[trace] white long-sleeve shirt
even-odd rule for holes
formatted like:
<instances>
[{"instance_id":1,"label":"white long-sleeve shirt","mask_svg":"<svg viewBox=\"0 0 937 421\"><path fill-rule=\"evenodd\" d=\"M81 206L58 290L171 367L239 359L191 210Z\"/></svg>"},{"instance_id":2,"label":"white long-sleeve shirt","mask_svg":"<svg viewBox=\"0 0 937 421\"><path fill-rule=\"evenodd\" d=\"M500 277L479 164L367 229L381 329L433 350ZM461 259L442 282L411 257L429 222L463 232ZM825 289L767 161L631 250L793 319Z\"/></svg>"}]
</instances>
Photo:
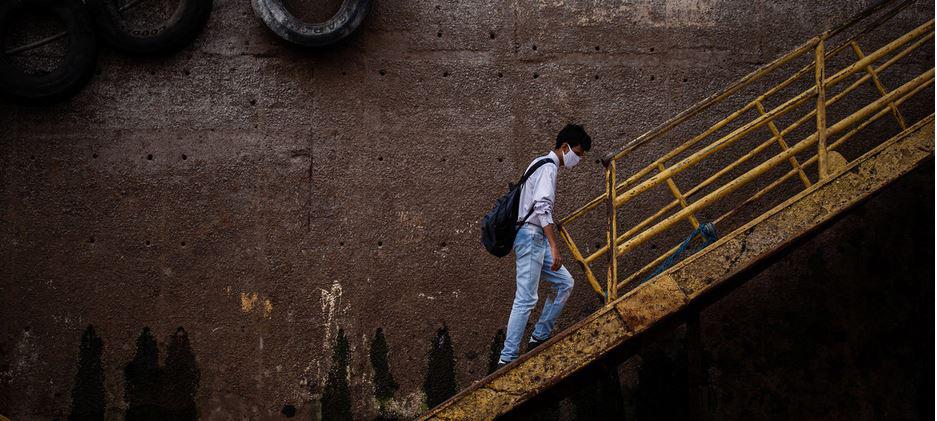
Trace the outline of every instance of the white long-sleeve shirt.
<instances>
[{"instance_id":1,"label":"white long-sleeve shirt","mask_svg":"<svg viewBox=\"0 0 937 421\"><path fill-rule=\"evenodd\" d=\"M555 199L556 184L559 159L552 150L546 155L538 157L529 164L525 172L536 162L544 158L551 159L556 165L546 163L538 168L527 180L522 189L518 206L518 222L522 221L533 206L534 211L526 221L534 225L544 227L553 223L553 207Z\"/></svg>"}]
</instances>

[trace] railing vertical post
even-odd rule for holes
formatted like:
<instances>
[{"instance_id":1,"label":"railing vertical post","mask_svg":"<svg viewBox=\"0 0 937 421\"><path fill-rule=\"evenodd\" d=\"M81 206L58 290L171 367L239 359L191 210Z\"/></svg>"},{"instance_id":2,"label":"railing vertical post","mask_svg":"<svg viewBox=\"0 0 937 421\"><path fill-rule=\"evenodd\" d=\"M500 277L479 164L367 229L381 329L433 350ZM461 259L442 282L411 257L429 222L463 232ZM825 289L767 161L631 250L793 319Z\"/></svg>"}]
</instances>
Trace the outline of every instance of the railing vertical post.
<instances>
[{"instance_id":1,"label":"railing vertical post","mask_svg":"<svg viewBox=\"0 0 937 421\"><path fill-rule=\"evenodd\" d=\"M880 79L877 72L870 63L865 69L869 75L874 85L881 95L883 96L887 95L887 91ZM894 102L888 104L897 122L902 130L906 129L907 126L903 116ZM864 59L865 55L862 51L857 41L853 40L850 44L859 61L860 60Z\"/></svg>"},{"instance_id":2,"label":"railing vertical post","mask_svg":"<svg viewBox=\"0 0 937 421\"><path fill-rule=\"evenodd\" d=\"M816 77L817 98L816 115L819 179L825 179L828 174L827 142L826 141L826 103L825 80L824 46L826 34L820 36L820 40L816 47L816 59L815 57L816 69L815 73Z\"/></svg>"},{"instance_id":3,"label":"railing vertical post","mask_svg":"<svg viewBox=\"0 0 937 421\"><path fill-rule=\"evenodd\" d=\"M608 212L607 243L607 254L609 262L606 292L606 304L615 299L617 295L617 249L616 245L617 239L617 214L615 204L615 200L617 196L616 167L616 162L612 158L606 166L606 188Z\"/></svg>"}]
</instances>

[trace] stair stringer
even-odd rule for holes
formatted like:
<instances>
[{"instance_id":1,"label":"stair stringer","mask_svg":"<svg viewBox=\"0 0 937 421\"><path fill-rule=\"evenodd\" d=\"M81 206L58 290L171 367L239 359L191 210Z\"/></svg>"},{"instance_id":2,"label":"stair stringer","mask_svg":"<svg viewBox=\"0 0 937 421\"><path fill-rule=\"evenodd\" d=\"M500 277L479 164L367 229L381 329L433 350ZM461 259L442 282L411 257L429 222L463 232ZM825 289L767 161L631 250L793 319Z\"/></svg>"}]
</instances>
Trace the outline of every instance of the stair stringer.
<instances>
[{"instance_id":1,"label":"stair stringer","mask_svg":"<svg viewBox=\"0 0 937 421\"><path fill-rule=\"evenodd\" d=\"M493 419L536 395L694 302L710 291L725 283L738 273L779 251L798 239L822 227L829 221L908 172L934 154L934 115L932 114L836 171L828 177L773 208L697 253L576 323L530 353L524 355L500 370L480 380L425 414L420 419L461 420Z\"/></svg>"}]
</instances>

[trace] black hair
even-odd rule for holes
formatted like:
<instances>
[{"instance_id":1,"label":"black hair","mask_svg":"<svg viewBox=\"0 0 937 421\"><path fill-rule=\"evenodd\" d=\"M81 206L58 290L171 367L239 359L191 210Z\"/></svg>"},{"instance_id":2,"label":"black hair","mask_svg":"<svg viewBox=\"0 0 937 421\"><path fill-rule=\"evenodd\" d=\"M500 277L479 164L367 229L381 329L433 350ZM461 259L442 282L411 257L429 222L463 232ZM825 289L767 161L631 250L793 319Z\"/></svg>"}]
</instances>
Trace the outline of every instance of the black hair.
<instances>
[{"instance_id":1,"label":"black hair","mask_svg":"<svg viewBox=\"0 0 937 421\"><path fill-rule=\"evenodd\" d=\"M584 128L580 125L569 123L557 134L555 149L559 148L566 142L571 148L581 144L584 151L590 151L592 141L590 136L586 132Z\"/></svg>"}]
</instances>

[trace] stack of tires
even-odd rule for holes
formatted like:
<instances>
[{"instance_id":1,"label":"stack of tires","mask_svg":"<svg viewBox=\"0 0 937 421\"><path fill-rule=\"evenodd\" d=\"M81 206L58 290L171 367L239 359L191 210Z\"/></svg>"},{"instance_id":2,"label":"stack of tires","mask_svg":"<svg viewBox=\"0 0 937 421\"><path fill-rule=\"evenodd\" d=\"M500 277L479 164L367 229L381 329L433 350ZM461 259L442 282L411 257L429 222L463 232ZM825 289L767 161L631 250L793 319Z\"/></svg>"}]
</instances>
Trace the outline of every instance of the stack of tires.
<instances>
[{"instance_id":1,"label":"stack of tires","mask_svg":"<svg viewBox=\"0 0 937 421\"><path fill-rule=\"evenodd\" d=\"M0 94L18 103L47 103L67 98L80 91L94 73L98 48L97 40L102 39L118 51L135 55L167 55L184 48L199 34L206 24L212 9L212 0L174 0L178 3L162 18L150 19L146 28L141 29L128 22L130 10L144 2L157 2L166 0L0 0ZM251 0L256 14L279 37L294 44L306 47L321 47L335 43L349 36L363 21L371 7L372 0L344 0L336 13L325 22L305 22L292 15L283 4L283 0ZM60 28L59 32L41 39L11 43L8 34L13 26L30 27L24 16L42 15L50 17ZM28 71L18 60L30 50L46 48L53 43L63 43L64 53L54 61L55 66L39 71Z\"/></svg>"},{"instance_id":2,"label":"stack of tires","mask_svg":"<svg viewBox=\"0 0 937 421\"><path fill-rule=\"evenodd\" d=\"M253 0L252 2L256 15L279 37L294 44L305 47L323 47L337 42L347 37L359 27L370 11L372 0L344 0L335 14L325 22L304 22L293 15L284 5L282 0Z\"/></svg>"},{"instance_id":3,"label":"stack of tires","mask_svg":"<svg viewBox=\"0 0 937 421\"><path fill-rule=\"evenodd\" d=\"M17 102L34 103L50 102L69 97L79 91L95 72L98 36L120 51L131 54L149 55L170 54L188 45L199 33L206 24L212 8L212 0L179 0L175 10L167 20L159 23L154 29L139 30L126 23L123 14L141 0L87 0L85 4L78 0L7 0L0 3L0 48L0 92ZM23 46L6 46L7 31L18 19L30 13L34 15L50 15L65 31ZM61 38L65 39L65 54L54 68L39 72L28 72L16 62L15 55Z\"/></svg>"}]
</instances>

